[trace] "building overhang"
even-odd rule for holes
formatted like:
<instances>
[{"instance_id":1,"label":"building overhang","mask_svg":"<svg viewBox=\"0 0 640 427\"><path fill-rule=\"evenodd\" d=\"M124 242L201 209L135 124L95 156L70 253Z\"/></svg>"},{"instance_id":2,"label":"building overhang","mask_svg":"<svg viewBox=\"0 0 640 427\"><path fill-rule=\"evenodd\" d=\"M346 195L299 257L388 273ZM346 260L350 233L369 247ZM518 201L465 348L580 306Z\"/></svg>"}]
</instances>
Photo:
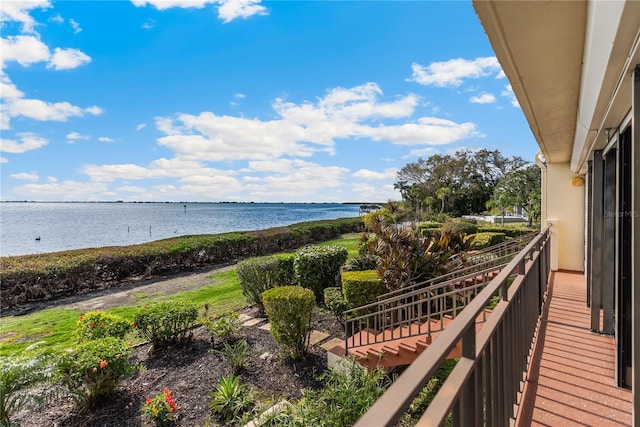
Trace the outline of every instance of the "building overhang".
<instances>
[{"instance_id":1,"label":"building overhang","mask_svg":"<svg viewBox=\"0 0 640 427\"><path fill-rule=\"evenodd\" d=\"M517 1L473 0L473 5L541 150L548 163L569 163L574 172L584 172L591 152L606 145L606 129L616 129L629 112L631 105L631 73L640 59L638 48L638 36L640 28L640 2L630 0L622 1Z\"/></svg>"}]
</instances>

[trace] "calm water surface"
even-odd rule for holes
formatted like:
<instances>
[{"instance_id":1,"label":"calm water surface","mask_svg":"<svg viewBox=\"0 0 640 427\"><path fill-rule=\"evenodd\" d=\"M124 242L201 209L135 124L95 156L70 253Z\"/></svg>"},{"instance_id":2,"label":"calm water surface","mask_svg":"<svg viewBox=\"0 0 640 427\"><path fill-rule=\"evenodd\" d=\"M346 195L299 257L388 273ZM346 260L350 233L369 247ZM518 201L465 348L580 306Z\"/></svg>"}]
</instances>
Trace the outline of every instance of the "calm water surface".
<instances>
[{"instance_id":1,"label":"calm water surface","mask_svg":"<svg viewBox=\"0 0 640 427\"><path fill-rule=\"evenodd\" d=\"M93 247L129 245L178 236L200 234L215 234L232 231L256 230L288 225L300 222L358 216L359 205L329 204L195 203L27 203L1 202L0 207L0 256L6 256L50 252Z\"/></svg>"}]
</instances>

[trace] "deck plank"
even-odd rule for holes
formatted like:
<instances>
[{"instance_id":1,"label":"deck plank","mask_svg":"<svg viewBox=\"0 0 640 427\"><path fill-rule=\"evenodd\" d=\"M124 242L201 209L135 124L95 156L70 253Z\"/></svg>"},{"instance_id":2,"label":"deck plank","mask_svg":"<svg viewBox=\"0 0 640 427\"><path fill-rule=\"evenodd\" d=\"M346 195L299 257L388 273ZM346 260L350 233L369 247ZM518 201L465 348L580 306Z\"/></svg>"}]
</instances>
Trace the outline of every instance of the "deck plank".
<instances>
[{"instance_id":1,"label":"deck plank","mask_svg":"<svg viewBox=\"0 0 640 427\"><path fill-rule=\"evenodd\" d=\"M614 379L615 351L613 338L590 332L590 310L586 305L586 283L583 273L563 272L553 272L552 278L526 386L517 421L516 426L628 426L632 424L632 391L617 387Z\"/></svg>"}]
</instances>

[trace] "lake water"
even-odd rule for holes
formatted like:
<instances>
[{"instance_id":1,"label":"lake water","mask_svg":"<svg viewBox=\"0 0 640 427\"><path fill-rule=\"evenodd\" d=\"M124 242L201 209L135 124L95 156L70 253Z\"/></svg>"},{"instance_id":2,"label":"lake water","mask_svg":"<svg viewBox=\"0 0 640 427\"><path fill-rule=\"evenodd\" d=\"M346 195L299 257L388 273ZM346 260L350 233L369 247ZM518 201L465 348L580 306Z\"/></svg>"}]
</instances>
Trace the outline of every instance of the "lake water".
<instances>
[{"instance_id":1,"label":"lake water","mask_svg":"<svg viewBox=\"0 0 640 427\"><path fill-rule=\"evenodd\" d=\"M258 230L288 225L299 222L359 216L359 205L338 204L236 203L40 203L1 202L0 207L0 256L7 256L51 252L74 249L108 246L123 246L183 235L206 234L215 234L233 231Z\"/></svg>"}]
</instances>

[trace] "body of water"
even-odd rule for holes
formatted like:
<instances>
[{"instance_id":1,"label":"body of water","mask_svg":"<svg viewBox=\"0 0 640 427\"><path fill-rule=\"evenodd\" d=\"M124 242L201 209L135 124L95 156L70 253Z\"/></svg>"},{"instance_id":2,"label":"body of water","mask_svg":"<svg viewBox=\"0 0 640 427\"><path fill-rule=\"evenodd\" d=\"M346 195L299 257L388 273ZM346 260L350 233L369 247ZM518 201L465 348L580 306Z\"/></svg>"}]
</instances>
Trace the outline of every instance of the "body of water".
<instances>
[{"instance_id":1,"label":"body of water","mask_svg":"<svg viewBox=\"0 0 640 427\"><path fill-rule=\"evenodd\" d=\"M109 246L123 246L184 235L215 234L233 231L257 230L289 225L300 222L358 216L360 205L335 204L237 203L41 203L1 202L0 207L0 256L8 256L52 252L74 249Z\"/></svg>"}]
</instances>

